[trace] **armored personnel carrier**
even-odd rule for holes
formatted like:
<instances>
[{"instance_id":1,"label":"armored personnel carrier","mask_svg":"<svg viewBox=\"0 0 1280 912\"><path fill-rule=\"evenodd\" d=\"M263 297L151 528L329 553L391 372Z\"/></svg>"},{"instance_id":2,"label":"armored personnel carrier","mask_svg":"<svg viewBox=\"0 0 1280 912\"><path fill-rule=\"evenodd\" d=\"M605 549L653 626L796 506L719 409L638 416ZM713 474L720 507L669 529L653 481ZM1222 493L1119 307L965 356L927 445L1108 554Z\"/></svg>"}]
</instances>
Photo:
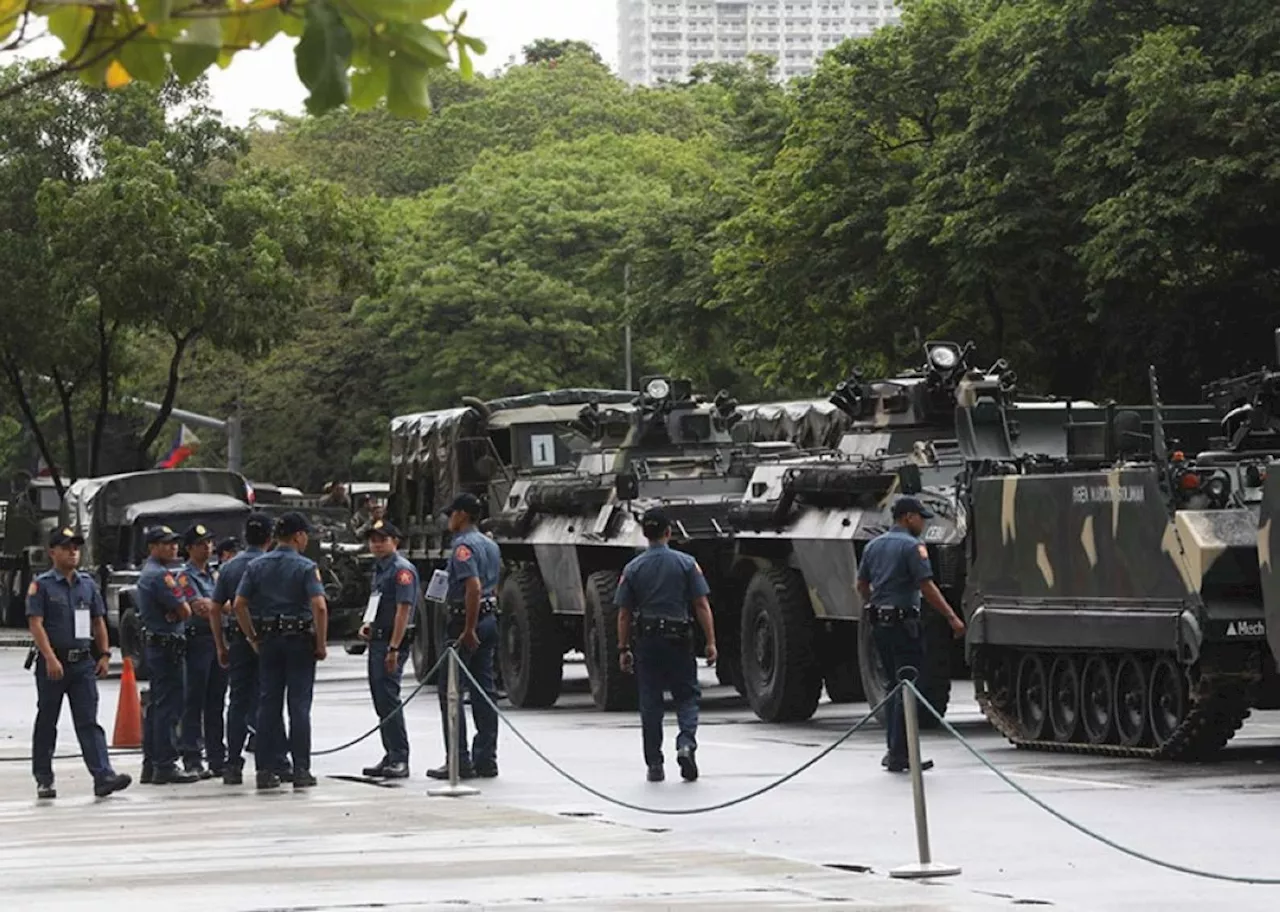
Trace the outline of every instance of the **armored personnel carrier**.
<instances>
[{"instance_id":1,"label":"armored personnel carrier","mask_svg":"<svg viewBox=\"0 0 1280 912\"><path fill-rule=\"evenodd\" d=\"M458 407L398 416L391 420L391 477L388 515L406 537L401 547L418 568L424 584L448 556L449 534L441 513L460 492L471 492L480 498L491 515L501 510L517 474L534 477L562 471L594 443L591 435L577 423L582 408L590 404L625 410L636 393L616 390L571 389L541 392L486 401L467 397ZM445 617L425 601L420 604L412 653L416 677L422 681L444 648Z\"/></svg>"},{"instance_id":2,"label":"armored personnel carrier","mask_svg":"<svg viewBox=\"0 0 1280 912\"><path fill-rule=\"evenodd\" d=\"M1091 420L1067 414L1068 454L1059 458L1008 453L991 459L1020 409L1005 402L967 416L989 443L966 442L966 454L977 466L971 485L971 590L965 606L977 701L991 722L1018 747L1170 760L1200 759L1228 742L1252 708L1276 706L1276 671L1266 652L1259 552L1268 553L1259 523L1266 463L1280 451L1275 415L1277 381L1269 371L1205 386L1206 407L1163 408L1153 372L1151 409L1108 408Z\"/></svg>"},{"instance_id":3,"label":"armored personnel carrier","mask_svg":"<svg viewBox=\"0 0 1280 912\"><path fill-rule=\"evenodd\" d=\"M735 556L728 514L741 499L757 464L798 450L789 441L735 443L731 432L739 420L737 403L722 392L710 403L694 396L689 382L656 376L642 380L642 391L628 409L583 408L578 424L597 441L567 470L539 477L519 476L491 527L510 569L500 595L503 635L500 656L510 699L519 706L545 706L556 702L560 689L563 654L571 648L583 649L594 703L601 710L627 709L636 703L634 678L618 670L615 592L620 570L646 543L638 521L644 510L660 505L673 520L673 545L696 556L711 588L719 651L718 673L723 682L740 685L738 609L748 568ZM610 443L620 429L626 432L620 443Z\"/></svg>"}]
</instances>

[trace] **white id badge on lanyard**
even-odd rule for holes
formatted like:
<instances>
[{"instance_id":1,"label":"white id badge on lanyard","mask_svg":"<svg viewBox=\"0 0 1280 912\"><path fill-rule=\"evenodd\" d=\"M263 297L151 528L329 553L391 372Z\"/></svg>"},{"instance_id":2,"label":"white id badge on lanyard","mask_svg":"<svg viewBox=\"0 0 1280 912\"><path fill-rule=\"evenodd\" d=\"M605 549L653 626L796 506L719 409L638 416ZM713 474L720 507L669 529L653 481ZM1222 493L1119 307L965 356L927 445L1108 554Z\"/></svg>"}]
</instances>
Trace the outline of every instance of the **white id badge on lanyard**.
<instances>
[{"instance_id":1,"label":"white id badge on lanyard","mask_svg":"<svg viewBox=\"0 0 1280 912\"><path fill-rule=\"evenodd\" d=\"M426 590L425 597L428 600L438 602L445 602L448 592L448 573L444 570L437 569L433 573Z\"/></svg>"},{"instance_id":2,"label":"white id badge on lanyard","mask_svg":"<svg viewBox=\"0 0 1280 912\"><path fill-rule=\"evenodd\" d=\"M364 624L371 624L377 615L380 604L381 594L375 591L369 598L362 622Z\"/></svg>"},{"instance_id":3,"label":"white id badge on lanyard","mask_svg":"<svg viewBox=\"0 0 1280 912\"><path fill-rule=\"evenodd\" d=\"M91 638L91 617L89 605L86 603L80 603L74 612L74 637L78 640L83 640Z\"/></svg>"}]
</instances>

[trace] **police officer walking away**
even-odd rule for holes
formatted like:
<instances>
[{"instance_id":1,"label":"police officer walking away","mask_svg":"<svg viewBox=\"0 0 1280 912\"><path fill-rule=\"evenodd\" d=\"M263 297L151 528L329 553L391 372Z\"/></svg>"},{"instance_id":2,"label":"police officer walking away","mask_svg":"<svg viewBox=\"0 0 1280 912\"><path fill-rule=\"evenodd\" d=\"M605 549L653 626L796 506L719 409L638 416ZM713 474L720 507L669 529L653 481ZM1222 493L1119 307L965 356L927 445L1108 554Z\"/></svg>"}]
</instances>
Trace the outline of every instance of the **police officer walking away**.
<instances>
[{"instance_id":1,"label":"police officer walking away","mask_svg":"<svg viewBox=\"0 0 1280 912\"><path fill-rule=\"evenodd\" d=\"M933 607L946 617L956 637L964 636L965 624L947 602L934 581L927 548L919 539L927 520L934 516L916 497L903 496L897 499L891 508L895 527L866 544L859 566L857 588L865 604L865 620L873 625L873 637L882 666L895 683L902 667L922 668L924 658L920 597L922 592ZM893 773L908 769L904 711L900 690L887 706L886 729L887 751L881 765ZM922 760L922 769L932 768L933 760Z\"/></svg>"},{"instance_id":2,"label":"police officer walking away","mask_svg":"<svg viewBox=\"0 0 1280 912\"><path fill-rule=\"evenodd\" d=\"M193 613L187 622L185 706L181 724L179 747L186 770L206 779L222 775L225 757L224 732L224 712L228 680L226 671L219 661L212 625L220 619L213 602L215 580L209 566L214 540L213 533L204 525L198 523L186 531L183 541L189 559L180 572L179 581ZM202 764L202 747L208 766Z\"/></svg>"},{"instance_id":3,"label":"police officer walking away","mask_svg":"<svg viewBox=\"0 0 1280 912\"><path fill-rule=\"evenodd\" d=\"M279 518L275 527L276 548L247 564L237 589L235 607L239 627L259 656L261 681L255 756L256 786L262 790L280 788L280 779L271 767L286 747L282 717L286 699L289 711L289 747L293 762L293 788L300 789L317 785L310 771L311 749L311 711L317 662L326 658L328 612L320 572L316 564L302 554L309 542L310 526L304 515L290 511Z\"/></svg>"},{"instance_id":4,"label":"police officer walking away","mask_svg":"<svg viewBox=\"0 0 1280 912\"><path fill-rule=\"evenodd\" d=\"M693 647L692 609L705 635L707 664L715 663L717 655L713 618L708 600L709 587L694 557L669 547L671 523L663 511L654 507L643 514L640 525L650 547L624 567L615 596L618 613L618 636L621 670L636 673L644 755L649 782L661 782L666 778L662 751L665 690L671 692L678 720L677 761L684 781L697 780L696 734L701 693Z\"/></svg>"},{"instance_id":5,"label":"police officer walking away","mask_svg":"<svg viewBox=\"0 0 1280 912\"><path fill-rule=\"evenodd\" d=\"M33 773L37 783L37 796L42 799L57 798L52 761L56 746L57 728L64 694L69 701L82 756L94 780L94 795L104 797L129 786L132 778L111 770L104 731L97 722L98 692L95 676L104 678L109 671L110 651L103 599L91 575L77 570L84 539L68 527L54 529L48 542L53 568L37 576L29 586L26 604L27 621L38 652L35 671L38 705L33 734Z\"/></svg>"},{"instance_id":6,"label":"police officer walking away","mask_svg":"<svg viewBox=\"0 0 1280 912\"><path fill-rule=\"evenodd\" d=\"M149 552L136 586L138 613L145 630L145 655L150 677L150 704L145 717L143 755L141 782L159 784L197 782L199 775L180 769L177 764L176 730L184 704L183 658L186 646L185 622L191 615L190 605L176 575L177 545L180 537L167 526L156 526L148 529L145 536Z\"/></svg>"},{"instance_id":7,"label":"police officer walking away","mask_svg":"<svg viewBox=\"0 0 1280 912\"><path fill-rule=\"evenodd\" d=\"M363 774L368 777L400 779L409 777L409 743L403 713L400 709L401 680L408 653L406 645L411 635L411 625L420 591L418 574L414 566L396 551L402 536L393 524L377 518L368 527L365 534L375 559L369 608L375 612L371 620L361 627L360 636L369 642L368 657L368 677L373 704L382 722L380 732L385 754L378 764L364 769Z\"/></svg>"},{"instance_id":8,"label":"police officer walking away","mask_svg":"<svg viewBox=\"0 0 1280 912\"><path fill-rule=\"evenodd\" d=\"M498 638L496 590L500 576L501 558L499 546L475 527L481 513L480 500L472 494L463 493L457 496L447 512L452 550L448 563L448 637L484 694L477 693L467 676L459 672L459 686L469 692L473 721L477 731L469 752L467 744L465 717L459 700L457 726L460 778L495 778L498 774L496 759L498 716L490 701L495 699L494 663ZM449 726L447 686L437 686L446 746ZM427 772L433 779L448 779L448 762Z\"/></svg>"}]
</instances>

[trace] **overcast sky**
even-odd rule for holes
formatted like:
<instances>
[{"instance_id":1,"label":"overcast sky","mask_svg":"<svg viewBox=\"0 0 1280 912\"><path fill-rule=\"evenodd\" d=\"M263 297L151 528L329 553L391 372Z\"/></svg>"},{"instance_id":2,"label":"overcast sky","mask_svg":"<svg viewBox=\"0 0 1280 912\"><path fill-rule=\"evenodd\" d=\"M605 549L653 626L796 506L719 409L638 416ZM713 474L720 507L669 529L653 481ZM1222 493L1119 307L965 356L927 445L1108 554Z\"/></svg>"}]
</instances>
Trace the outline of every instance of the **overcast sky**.
<instances>
[{"instance_id":1,"label":"overcast sky","mask_svg":"<svg viewBox=\"0 0 1280 912\"><path fill-rule=\"evenodd\" d=\"M617 55L616 0L455 0L454 10L469 12L465 32L488 42L488 52L477 61L477 71L488 73L501 67L525 45L541 37L581 39L591 43L615 69ZM226 71L210 68L210 82L215 104L233 123L245 125L255 109L301 112L305 91L298 80L294 66L292 40L281 37L265 48L240 53ZM57 43L51 40L28 50L52 56L57 53Z\"/></svg>"}]
</instances>

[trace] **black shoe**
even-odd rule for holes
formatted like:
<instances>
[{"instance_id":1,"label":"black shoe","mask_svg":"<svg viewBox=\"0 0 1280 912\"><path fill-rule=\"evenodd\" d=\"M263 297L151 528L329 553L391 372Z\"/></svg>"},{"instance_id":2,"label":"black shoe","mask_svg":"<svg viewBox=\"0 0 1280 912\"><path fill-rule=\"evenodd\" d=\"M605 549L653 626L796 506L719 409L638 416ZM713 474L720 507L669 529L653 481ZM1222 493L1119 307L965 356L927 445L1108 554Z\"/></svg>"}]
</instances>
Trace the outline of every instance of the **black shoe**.
<instances>
[{"instance_id":1,"label":"black shoe","mask_svg":"<svg viewBox=\"0 0 1280 912\"><path fill-rule=\"evenodd\" d=\"M665 771L663 765L652 765L647 768L647 782L663 782L665 779Z\"/></svg>"},{"instance_id":2,"label":"black shoe","mask_svg":"<svg viewBox=\"0 0 1280 912\"><path fill-rule=\"evenodd\" d=\"M388 763L382 768L381 777L389 780L396 779L406 779L410 777L410 771L407 763L404 762Z\"/></svg>"},{"instance_id":3,"label":"black shoe","mask_svg":"<svg viewBox=\"0 0 1280 912\"><path fill-rule=\"evenodd\" d=\"M242 770L237 766L233 765L229 765L222 771L222 780L224 785L233 786L243 784L243 775Z\"/></svg>"},{"instance_id":4,"label":"black shoe","mask_svg":"<svg viewBox=\"0 0 1280 912\"><path fill-rule=\"evenodd\" d=\"M384 778L386 769L392 764L385 758L379 761L375 766L363 768L362 775L368 778Z\"/></svg>"},{"instance_id":5,"label":"black shoe","mask_svg":"<svg viewBox=\"0 0 1280 912\"><path fill-rule=\"evenodd\" d=\"M213 777L213 772L204 766L203 762L198 759L184 761L184 768L186 772L194 774L200 780L206 780Z\"/></svg>"},{"instance_id":6,"label":"black shoe","mask_svg":"<svg viewBox=\"0 0 1280 912\"><path fill-rule=\"evenodd\" d=\"M295 774L292 768L287 768L275 771L275 776L283 783L290 783L293 781Z\"/></svg>"},{"instance_id":7,"label":"black shoe","mask_svg":"<svg viewBox=\"0 0 1280 912\"><path fill-rule=\"evenodd\" d=\"M681 775L684 780L691 782L697 780L699 773L694 754L694 749L689 747L679 748L677 755L677 761L681 771Z\"/></svg>"},{"instance_id":8,"label":"black shoe","mask_svg":"<svg viewBox=\"0 0 1280 912\"><path fill-rule=\"evenodd\" d=\"M144 763L142 767L139 781L143 784L152 784L154 781L154 768L152 765Z\"/></svg>"},{"instance_id":9,"label":"black shoe","mask_svg":"<svg viewBox=\"0 0 1280 912\"><path fill-rule=\"evenodd\" d=\"M478 764L473 766L474 775L479 778L497 778L499 774L498 768L496 761L488 763Z\"/></svg>"},{"instance_id":10,"label":"black shoe","mask_svg":"<svg viewBox=\"0 0 1280 912\"><path fill-rule=\"evenodd\" d=\"M280 788L281 784L281 780L276 774L269 772L258 772L256 775L256 788L259 790L271 790Z\"/></svg>"},{"instance_id":11,"label":"black shoe","mask_svg":"<svg viewBox=\"0 0 1280 912\"><path fill-rule=\"evenodd\" d=\"M447 780L450 778L449 773L449 766L446 764L440 767L428 770L426 774L429 778L440 780ZM469 765L459 766L459 780L471 779L476 777L476 771ZM493 776L497 774L495 765Z\"/></svg>"},{"instance_id":12,"label":"black shoe","mask_svg":"<svg viewBox=\"0 0 1280 912\"><path fill-rule=\"evenodd\" d=\"M131 777L126 774L112 773L95 782L94 795L100 798L106 797L114 793L128 788L132 781Z\"/></svg>"},{"instance_id":13,"label":"black shoe","mask_svg":"<svg viewBox=\"0 0 1280 912\"><path fill-rule=\"evenodd\" d=\"M37 798L44 800L56 799L57 795L57 791L52 782L46 783L37 783Z\"/></svg>"},{"instance_id":14,"label":"black shoe","mask_svg":"<svg viewBox=\"0 0 1280 912\"><path fill-rule=\"evenodd\" d=\"M313 787L317 785L317 780L315 776L311 774L309 770L295 770L292 779L292 785L295 790L309 788Z\"/></svg>"},{"instance_id":15,"label":"black shoe","mask_svg":"<svg viewBox=\"0 0 1280 912\"><path fill-rule=\"evenodd\" d=\"M899 760L889 759L887 763L883 764L888 771L896 773L909 771L909 762L906 760ZM921 760L920 766L922 771L929 770L935 765L931 759Z\"/></svg>"},{"instance_id":16,"label":"black shoe","mask_svg":"<svg viewBox=\"0 0 1280 912\"><path fill-rule=\"evenodd\" d=\"M152 782L157 785L170 784L185 784L197 782L200 778L198 774L179 769L176 764L171 766L156 768Z\"/></svg>"}]
</instances>

